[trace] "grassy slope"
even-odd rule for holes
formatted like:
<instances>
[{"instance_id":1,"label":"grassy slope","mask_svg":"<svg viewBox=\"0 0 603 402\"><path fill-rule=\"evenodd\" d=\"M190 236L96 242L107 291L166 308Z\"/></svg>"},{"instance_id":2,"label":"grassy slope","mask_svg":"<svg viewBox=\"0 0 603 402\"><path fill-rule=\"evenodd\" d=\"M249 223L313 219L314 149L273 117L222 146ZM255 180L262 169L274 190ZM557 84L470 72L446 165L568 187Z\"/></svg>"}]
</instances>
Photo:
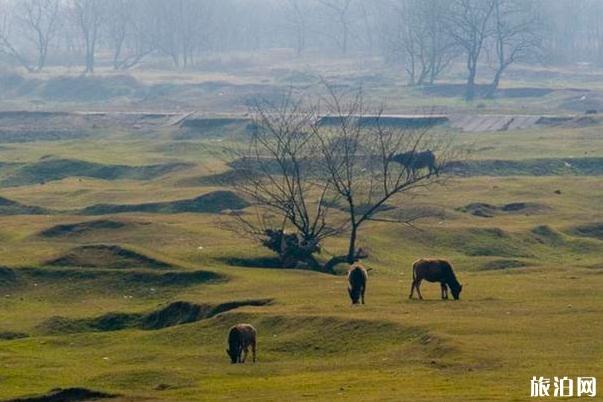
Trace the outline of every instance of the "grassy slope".
<instances>
[{"instance_id":1,"label":"grassy slope","mask_svg":"<svg viewBox=\"0 0 603 402\"><path fill-rule=\"evenodd\" d=\"M527 400L532 375L603 375L601 268L603 241L568 236L570 226L603 220L603 185L598 177L486 178L457 179L434 195L421 195L413 201L447 209L449 219L426 219L417 230L380 224L365 228L361 236L373 253L367 264L372 268L366 306L349 307L343 278L308 272L237 268L224 263L226 257L246 258L263 255L263 251L218 228L219 218L211 215L155 215L135 214L119 217L133 223L117 230L49 240L36 235L42 230L60 223L80 222L84 217L52 216L0 217L0 263L13 267L35 266L82 244L115 243L188 270L208 269L228 276L231 281L174 288L112 287L110 281L30 282L17 289L0 285L0 330L30 333L30 338L0 342L0 398L46 392L55 387L82 386L146 399L173 400L228 400L238 396L253 400L407 400L412 401ZM4 189L0 195L31 205L62 209L79 208L100 202L131 203L189 198L214 189L175 186L184 177L207 174L221 165L206 154L198 154L203 163L195 169L144 182L67 179L47 184ZM275 298L276 305L244 308L206 321L154 331L129 330L111 333L89 333L48 337L41 336L37 325L55 315L77 318L95 317L108 312L145 312L175 300L214 304L233 300ZM106 163L143 164L194 160L194 151L161 153L172 144L166 134L150 142L120 136L109 143L90 139L50 144L22 144L0 151L0 160L35 160L44 153ZM588 149L599 151L595 129L582 136L578 130L472 136L471 142L478 147L497 146L491 155L518 159L564 155ZM425 302L409 301L410 265L415 258L428 255L451 257L466 288L461 302L439 302L437 285L424 285ZM224 352L226 332L231 323L249 321L259 328L259 364L231 367ZM454 209L475 201L497 204L524 201L546 204L551 209L536 215L501 215L489 220L460 213ZM502 259L523 261L530 267L484 271L484 264ZM530 231L545 223L555 234L537 237ZM534 136L549 136L544 153ZM336 238L325 246L332 251L344 244ZM154 390L160 383L168 386L165 391Z\"/></svg>"}]
</instances>

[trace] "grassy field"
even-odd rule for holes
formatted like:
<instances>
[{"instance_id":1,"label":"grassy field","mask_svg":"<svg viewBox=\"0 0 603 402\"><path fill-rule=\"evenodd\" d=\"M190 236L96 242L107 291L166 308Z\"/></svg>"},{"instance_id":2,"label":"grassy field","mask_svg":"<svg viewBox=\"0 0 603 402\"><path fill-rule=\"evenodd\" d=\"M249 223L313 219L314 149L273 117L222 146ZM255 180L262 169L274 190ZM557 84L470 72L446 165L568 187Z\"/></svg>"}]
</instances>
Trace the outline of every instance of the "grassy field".
<instances>
[{"instance_id":1,"label":"grassy field","mask_svg":"<svg viewBox=\"0 0 603 402\"><path fill-rule=\"evenodd\" d=\"M453 178L446 186L398 200L400 208L430 208L433 216L419 221L416 228L377 222L361 231L361 243L370 250L367 305L350 307L344 277L311 272L253 267L254 263L271 255L250 241L225 230L216 203L178 203L221 190L200 180L225 168L213 155L230 137L178 139L177 127L164 128L141 133L127 126L87 128L85 137L48 141L7 142L0 145L0 197L0 207L0 400L45 393L56 388L82 387L117 395L116 401L271 400L480 401L528 401L531 376L603 376L603 183L600 176L552 170L534 176L530 160L603 157L602 124L587 127L539 129L501 133L452 133L474 160L503 160L523 163L521 172L503 169L496 175ZM412 261L427 256L450 258L464 287L461 301L439 301L439 286L423 285L425 301L409 300ZM259 329L258 363L232 366L225 353L227 328L238 322L250 322ZM162 203L160 208L92 216L85 208L99 204L120 205ZM232 310L190 318L185 309L196 304L203 311L219 311L228 302L235 302ZM325 246L324 259L345 247L344 239L331 239ZM486 205L495 206L489 219L470 213ZM157 326L143 326L136 319L159 316ZM526 203L511 213L502 207L512 203Z\"/></svg>"}]
</instances>

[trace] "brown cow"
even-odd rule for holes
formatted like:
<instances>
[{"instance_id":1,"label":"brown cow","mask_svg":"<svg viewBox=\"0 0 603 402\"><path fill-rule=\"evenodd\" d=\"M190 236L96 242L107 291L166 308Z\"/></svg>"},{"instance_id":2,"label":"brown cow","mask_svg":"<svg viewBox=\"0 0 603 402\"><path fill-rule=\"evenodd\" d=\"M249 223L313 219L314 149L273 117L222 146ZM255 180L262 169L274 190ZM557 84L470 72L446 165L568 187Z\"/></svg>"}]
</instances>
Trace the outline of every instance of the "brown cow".
<instances>
[{"instance_id":1,"label":"brown cow","mask_svg":"<svg viewBox=\"0 0 603 402\"><path fill-rule=\"evenodd\" d=\"M361 264L357 263L350 267L347 274L348 282L348 292L353 304L359 304L360 299L363 305L365 303L365 297L366 285L368 277L367 271Z\"/></svg>"},{"instance_id":2,"label":"brown cow","mask_svg":"<svg viewBox=\"0 0 603 402\"><path fill-rule=\"evenodd\" d=\"M431 150L423 151L422 152L413 150L408 152L394 155L390 158L390 161L396 162L403 166L405 169L414 173L418 170L425 168L429 169L429 174L438 174L438 168L435 154Z\"/></svg>"},{"instance_id":3,"label":"brown cow","mask_svg":"<svg viewBox=\"0 0 603 402\"><path fill-rule=\"evenodd\" d=\"M415 288L420 299L423 299L420 290L420 285L423 280L430 282L440 282L442 299L448 299L448 289L449 287L455 300L459 299L462 290L462 286L458 281L454 273L452 265L448 261L439 259L418 259L413 265L413 280L411 288L410 298L412 299Z\"/></svg>"},{"instance_id":4,"label":"brown cow","mask_svg":"<svg viewBox=\"0 0 603 402\"><path fill-rule=\"evenodd\" d=\"M249 348L251 345L253 361L255 364L256 358L256 330L251 324L238 324L230 328L228 339L228 343L229 347L226 351L230 358L232 364L239 363L245 363L248 354Z\"/></svg>"}]
</instances>

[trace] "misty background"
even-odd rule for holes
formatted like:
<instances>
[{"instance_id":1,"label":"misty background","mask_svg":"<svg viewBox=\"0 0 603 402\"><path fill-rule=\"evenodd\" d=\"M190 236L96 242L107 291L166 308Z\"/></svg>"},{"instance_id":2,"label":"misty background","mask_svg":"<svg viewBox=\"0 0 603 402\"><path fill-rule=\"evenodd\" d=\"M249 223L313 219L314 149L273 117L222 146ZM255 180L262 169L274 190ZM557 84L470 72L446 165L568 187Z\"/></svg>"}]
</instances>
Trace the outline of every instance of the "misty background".
<instances>
[{"instance_id":1,"label":"misty background","mask_svg":"<svg viewBox=\"0 0 603 402\"><path fill-rule=\"evenodd\" d=\"M147 70L162 70L178 72L244 70L250 63L269 58L271 62L285 61L302 65L319 60L336 62L345 61L357 66L367 63L388 68L408 86L426 86L445 80L463 83L461 96L468 100L493 97L506 73L516 65L553 67L570 65L594 68L603 65L603 0L377 0L98 0L1 0L0 5L0 73L32 76L47 72L58 74L117 72L128 75Z\"/></svg>"}]
</instances>

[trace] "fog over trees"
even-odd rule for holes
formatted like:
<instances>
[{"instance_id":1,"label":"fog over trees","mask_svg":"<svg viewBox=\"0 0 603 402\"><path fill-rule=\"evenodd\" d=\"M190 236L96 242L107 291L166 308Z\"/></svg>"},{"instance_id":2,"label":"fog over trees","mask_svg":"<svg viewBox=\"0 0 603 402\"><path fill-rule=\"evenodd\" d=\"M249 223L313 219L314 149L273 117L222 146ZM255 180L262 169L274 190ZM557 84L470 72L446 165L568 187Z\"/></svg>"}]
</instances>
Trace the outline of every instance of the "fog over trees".
<instances>
[{"instance_id":1,"label":"fog over trees","mask_svg":"<svg viewBox=\"0 0 603 402\"><path fill-rule=\"evenodd\" d=\"M32 73L59 66L81 67L83 72L92 73L99 67L123 70L151 65L177 69L193 69L209 55L225 52L250 52L271 49L291 49L291 57L330 57L361 58L377 56L397 68L411 86L433 84L455 64L464 66L467 86L465 97L471 100L475 95L475 82L490 81L490 93L497 87L507 68L514 63L557 64L576 62L603 65L603 0L377 0L373 1L347 0L0 0L0 66L23 68Z\"/></svg>"}]
</instances>

